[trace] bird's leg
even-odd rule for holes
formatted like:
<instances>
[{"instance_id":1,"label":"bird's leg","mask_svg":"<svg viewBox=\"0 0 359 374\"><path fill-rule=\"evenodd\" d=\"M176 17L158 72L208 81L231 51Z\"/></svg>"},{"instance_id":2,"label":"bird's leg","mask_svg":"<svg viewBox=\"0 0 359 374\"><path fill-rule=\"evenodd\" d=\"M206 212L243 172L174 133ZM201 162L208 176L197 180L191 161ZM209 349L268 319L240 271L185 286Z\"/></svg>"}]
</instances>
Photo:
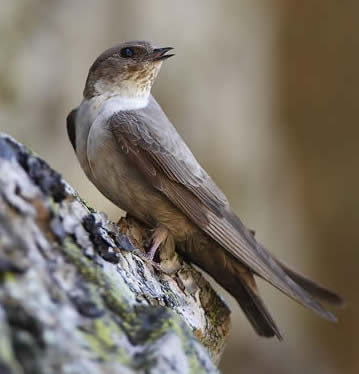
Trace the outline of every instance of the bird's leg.
<instances>
[{"instance_id":1,"label":"bird's leg","mask_svg":"<svg viewBox=\"0 0 359 374\"><path fill-rule=\"evenodd\" d=\"M160 225L153 231L152 238L151 247L149 251L146 255L146 259L147 258L151 264L156 264L155 267L168 274L173 274L180 268L180 264L177 255L175 251L175 243L174 239L172 235L164 225ZM160 252L160 265L159 265L153 261L155 255L158 249Z\"/></svg>"},{"instance_id":2,"label":"bird's leg","mask_svg":"<svg viewBox=\"0 0 359 374\"><path fill-rule=\"evenodd\" d=\"M155 255L160 246L165 243L169 235L167 228L161 225L160 224L153 232L152 236L151 247L149 251L147 252L146 257L151 261L153 261Z\"/></svg>"}]
</instances>

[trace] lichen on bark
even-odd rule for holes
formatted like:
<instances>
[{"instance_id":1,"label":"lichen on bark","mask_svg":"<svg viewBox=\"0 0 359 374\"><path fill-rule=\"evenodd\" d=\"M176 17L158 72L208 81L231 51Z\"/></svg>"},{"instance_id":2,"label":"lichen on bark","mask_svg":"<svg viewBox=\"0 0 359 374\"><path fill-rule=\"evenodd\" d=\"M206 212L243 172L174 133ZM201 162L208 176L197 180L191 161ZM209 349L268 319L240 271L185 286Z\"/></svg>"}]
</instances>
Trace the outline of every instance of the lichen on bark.
<instances>
[{"instance_id":1,"label":"lichen on bark","mask_svg":"<svg viewBox=\"0 0 359 374\"><path fill-rule=\"evenodd\" d=\"M200 273L181 260L181 268L170 276L155 269L141 257L147 229L133 219L123 219L117 224L110 222L105 215L89 208L63 179L43 161L7 135L0 134L0 374L105 373L218 373L216 366L223 350L230 326L228 309Z\"/></svg>"}]
</instances>

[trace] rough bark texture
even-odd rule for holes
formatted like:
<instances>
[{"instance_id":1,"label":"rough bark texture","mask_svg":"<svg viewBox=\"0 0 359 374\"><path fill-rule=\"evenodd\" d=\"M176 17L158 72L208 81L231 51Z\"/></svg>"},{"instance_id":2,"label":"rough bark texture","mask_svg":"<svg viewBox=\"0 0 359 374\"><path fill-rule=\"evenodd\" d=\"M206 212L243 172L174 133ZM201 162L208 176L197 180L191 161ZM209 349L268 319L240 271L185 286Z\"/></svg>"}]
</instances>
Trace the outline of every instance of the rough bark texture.
<instances>
[{"instance_id":1,"label":"rough bark texture","mask_svg":"<svg viewBox=\"0 0 359 374\"><path fill-rule=\"evenodd\" d=\"M223 350L230 325L228 309L202 276L185 262L178 272L171 276L158 271L140 257L147 231L134 220L124 219L117 225L109 222L105 216L90 209L63 179L44 162L8 136L0 134L0 374L48 374L167 373L218 373L216 366Z\"/></svg>"}]
</instances>

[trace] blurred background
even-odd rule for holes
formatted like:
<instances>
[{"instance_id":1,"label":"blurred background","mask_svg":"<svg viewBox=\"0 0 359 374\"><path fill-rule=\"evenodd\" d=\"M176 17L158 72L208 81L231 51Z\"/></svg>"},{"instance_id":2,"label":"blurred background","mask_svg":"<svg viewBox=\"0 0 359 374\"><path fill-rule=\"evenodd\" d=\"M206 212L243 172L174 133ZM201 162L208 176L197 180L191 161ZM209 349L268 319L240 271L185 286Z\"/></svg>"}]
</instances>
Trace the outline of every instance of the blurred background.
<instances>
[{"instance_id":1,"label":"blurred background","mask_svg":"<svg viewBox=\"0 0 359 374\"><path fill-rule=\"evenodd\" d=\"M175 46L176 57L165 63L152 91L197 157L228 196L235 210L250 228L256 229L256 237L276 254L302 271L341 293L348 302L345 309L335 311L339 319L339 324L329 324L262 283L262 293L285 338L282 343L257 337L232 299L221 291L233 311L233 331L221 363L222 373L359 373L359 294L358 271L359 213L358 138L359 2L272 0L206 0L169 2L164 0L132 1L107 0L45 1L2 0L0 16L0 130L10 134L30 147L53 166L94 207L107 213L111 219L117 220L121 212L107 201L89 184L76 159L65 132L65 119L69 111L80 103L89 66L102 50L125 40L148 39L162 46Z\"/></svg>"}]
</instances>

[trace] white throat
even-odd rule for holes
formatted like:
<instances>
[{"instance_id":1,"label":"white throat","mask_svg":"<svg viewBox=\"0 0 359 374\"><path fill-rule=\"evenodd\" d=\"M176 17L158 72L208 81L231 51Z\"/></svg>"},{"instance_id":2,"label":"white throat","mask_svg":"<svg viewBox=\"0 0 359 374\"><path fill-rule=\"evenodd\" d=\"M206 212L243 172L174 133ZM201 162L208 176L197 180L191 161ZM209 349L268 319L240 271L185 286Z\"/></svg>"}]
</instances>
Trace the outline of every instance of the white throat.
<instances>
[{"instance_id":1,"label":"white throat","mask_svg":"<svg viewBox=\"0 0 359 374\"><path fill-rule=\"evenodd\" d=\"M144 108L148 105L149 99L149 93L148 95L131 97L121 96L113 96L109 98L102 100L101 107L98 114L102 119L107 119L117 112L123 111L127 111L136 110Z\"/></svg>"},{"instance_id":2,"label":"white throat","mask_svg":"<svg viewBox=\"0 0 359 374\"><path fill-rule=\"evenodd\" d=\"M121 95L111 97L107 99L104 103L104 106L113 108L116 111L126 111L140 109L145 107L148 105L149 97L149 92L148 94L136 96L129 97L125 96L119 96Z\"/></svg>"},{"instance_id":3,"label":"white throat","mask_svg":"<svg viewBox=\"0 0 359 374\"><path fill-rule=\"evenodd\" d=\"M91 127L95 120L104 123L114 114L121 111L125 111L136 110L144 108L148 105L150 94L149 92L148 94L131 97L117 95L109 96L104 94L92 97L91 99L84 99L80 105L77 116L77 120L79 127L86 131Z\"/></svg>"},{"instance_id":4,"label":"white throat","mask_svg":"<svg viewBox=\"0 0 359 374\"><path fill-rule=\"evenodd\" d=\"M139 88L137 83L130 80L126 80L122 81L118 84L108 82L101 79L95 83L95 88L99 95L93 98L97 101L102 101L104 105L109 106L116 106L118 112L119 111L134 110L144 108L148 103L150 92L151 87L150 85Z\"/></svg>"}]
</instances>

